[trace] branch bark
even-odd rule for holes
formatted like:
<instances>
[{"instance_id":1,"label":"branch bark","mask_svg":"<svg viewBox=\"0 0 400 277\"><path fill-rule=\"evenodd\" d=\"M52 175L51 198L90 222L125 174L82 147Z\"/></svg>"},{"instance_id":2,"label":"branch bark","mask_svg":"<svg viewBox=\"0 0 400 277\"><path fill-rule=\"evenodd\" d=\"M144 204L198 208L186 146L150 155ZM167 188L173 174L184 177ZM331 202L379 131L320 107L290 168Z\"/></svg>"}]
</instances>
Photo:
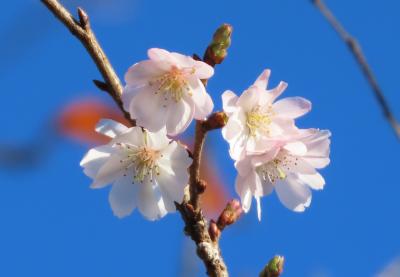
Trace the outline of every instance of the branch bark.
<instances>
[{"instance_id":1,"label":"branch bark","mask_svg":"<svg viewBox=\"0 0 400 277\"><path fill-rule=\"evenodd\" d=\"M41 0L44 5L52 12L55 17L57 17L82 44L84 46L99 70L104 80L104 83L100 81L94 80L96 86L105 91L110 95L119 107L128 121L133 125L135 125L135 121L131 119L129 113L124 110L121 98L123 87L120 81L103 50L98 42L94 33L91 28L89 17L83 9L78 8L79 21L74 18L65 7L56 0Z\"/></svg>"},{"instance_id":2,"label":"branch bark","mask_svg":"<svg viewBox=\"0 0 400 277\"><path fill-rule=\"evenodd\" d=\"M341 23L337 19L323 1L324 0L310 0L315 5L330 24L340 37L344 41L355 58L359 66L367 80L372 89L379 104L386 118L389 122L393 129L398 139L400 139L400 126L393 114L390 108L387 100L385 99L384 94L378 83L376 78L370 66L369 65L360 45L356 39L348 33Z\"/></svg>"}]
</instances>

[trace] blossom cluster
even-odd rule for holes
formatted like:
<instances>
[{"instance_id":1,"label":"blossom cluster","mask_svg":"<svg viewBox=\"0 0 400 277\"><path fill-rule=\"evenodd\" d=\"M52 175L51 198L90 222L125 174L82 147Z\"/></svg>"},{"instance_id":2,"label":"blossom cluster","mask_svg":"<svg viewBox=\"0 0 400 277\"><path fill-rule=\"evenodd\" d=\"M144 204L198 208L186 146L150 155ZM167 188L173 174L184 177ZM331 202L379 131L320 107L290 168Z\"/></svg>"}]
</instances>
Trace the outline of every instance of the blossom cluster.
<instances>
[{"instance_id":1,"label":"blossom cluster","mask_svg":"<svg viewBox=\"0 0 400 277\"><path fill-rule=\"evenodd\" d=\"M125 76L126 85L122 95L123 107L136 122L137 126L129 128L119 123L105 119L99 122L96 131L110 137L110 143L91 149L80 162L85 174L93 179L92 188L102 188L113 183L109 196L109 201L114 214L119 217L126 217L136 208L147 218L151 220L158 219L175 210L174 202L181 202L189 179L188 169L192 162L185 146L172 138L184 132L193 120L204 120L212 113L214 104L202 81L210 78L214 73L214 68L204 62L195 60L191 57L153 47L148 52L149 59L137 63L130 67ZM257 200L258 214L260 218L260 198L270 193L275 189L281 202L287 207L295 211L302 211L309 206L311 199L311 189L322 189L325 183L323 177L315 170L324 167L329 163L329 131L322 131L315 129L298 129L294 123L295 119L311 110L311 103L303 98L295 97L275 101L288 85L282 81L275 89L266 90L270 72L266 69L251 87L246 90L238 97L231 91L225 91L222 96L224 113L228 116L226 124L221 133L230 146L229 152L237 168L236 190L240 197L243 210L248 212L253 197Z\"/></svg>"},{"instance_id":2,"label":"blossom cluster","mask_svg":"<svg viewBox=\"0 0 400 277\"><path fill-rule=\"evenodd\" d=\"M235 166L238 172L235 188L241 199L244 212L249 211L253 196L257 203L258 218L261 218L260 198L271 193L274 189L283 205L296 212L302 212L310 205L312 196L310 188L318 190L322 189L325 183L324 179L316 170L324 167L329 164L330 132L326 130L308 129L300 129L296 127L294 120L311 110L311 103L302 97L290 97L275 101L287 87L286 82L280 82L277 87L268 90L267 87L270 74L270 70L265 70L250 87L238 97L231 91L225 91L222 96L224 110L230 118L222 131L223 136L230 146L230 155L235 161Z\"/></svg>"}]
</instances>

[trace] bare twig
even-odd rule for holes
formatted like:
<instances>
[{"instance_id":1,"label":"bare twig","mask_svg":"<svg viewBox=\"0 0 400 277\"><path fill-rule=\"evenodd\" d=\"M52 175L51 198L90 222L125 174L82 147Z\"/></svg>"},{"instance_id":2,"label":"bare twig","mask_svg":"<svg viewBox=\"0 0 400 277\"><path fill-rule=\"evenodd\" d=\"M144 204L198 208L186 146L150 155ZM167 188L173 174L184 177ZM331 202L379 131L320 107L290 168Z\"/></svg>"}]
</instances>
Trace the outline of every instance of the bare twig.
<instances>
[{"instance_id":1,"label":"bare twig","mask_svg":"<svg viewBox=\"0 0 400 277\"><path fill-rule=\"evenodd\" d=\"M202 157L202 151L207 133L209 131L222 128L226 124L227 118L226 114L223 112L214 112L206 121L197 120L196 123L194 149L192 154L193 160L192 164L190 168L190 203L195 209L199 209L199 195L205 191L206 185L204 181L200 179L200 165Z\"/></svg>"},{"instance_id":2,"label":"bare twig","mask_svg":"<svg viewBox=\"0 0 400 277\"><path fill-rule=\"evenodd\" d=\"M341 38L345 42L357 61L364 75L368 81L385 116L391 125L397 136L400 140L400 126L390 109L389 105L387 101L384 96L382 89L380 88L371 68L368 63L363 53L360 45L356 39L350 35L325 4L322 0L310 0L319 10L324 16Z\"/></svg>"},{"instance_id":3,"label":"bare twig","mask_svg":"<svg viewBox=\"0 0 400 277\"><path fill-rule=\"evenodd\" d=\"M103 50L97 40L90 26L89 17L83 9L78 8L79 21L74 18L65 7L56 0L41 0L44 5L66 26L75 37L79 39L95 63L101 74L105 82L95 81L96 86L101 88L103 90L107 91L117 104L123 113L126 119L134 125L135 125L135 121L131 119L129 113L124 110L121 99L123 88L120 81Z\"/></svg>"}]
</instances>

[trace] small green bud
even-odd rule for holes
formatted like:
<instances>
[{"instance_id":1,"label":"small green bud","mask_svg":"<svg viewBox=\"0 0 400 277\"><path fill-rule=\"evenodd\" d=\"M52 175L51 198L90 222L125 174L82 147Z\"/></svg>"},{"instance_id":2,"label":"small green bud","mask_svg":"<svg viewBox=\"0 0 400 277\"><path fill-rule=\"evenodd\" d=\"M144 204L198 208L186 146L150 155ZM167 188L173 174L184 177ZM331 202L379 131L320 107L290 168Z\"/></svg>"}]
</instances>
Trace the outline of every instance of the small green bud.
<instances>
[{"instance_id":1,"label":"small green bud","mask_svg":"<svg viewBox=\"0 0 400 277\"><path fill-rule=\"evenodd\" d=\"M231 25L227 24L222 24L215 32L213 36L213 39L212 44L218 44L225 45L226 47L226 48L230 46L230 39L233 29Z\"/></svg>"},{"instance_id":2,"label":"small green bud","mask_svg":"<svg viewBox=\"0 0 400 277\"><path fill-rule=\"evenodd\" d=\"M260 274L259 277L279 277L283 271L284 257L282 256L276 255L271 259Z\"/></svg>"},{"instance_id":3,"label":"small green bud","mask_svg":"<svg viewBox=\"0 0 400 277\"><path fill-rule=\"evenodd\" d=\"M214 33L212 42L209 45L204 56L204 61L209 64L213 66L216 64L220 64L224 60L227 55L227 49L230 47L231 43L232 26L228 24L223 24Z\"/></svg>"}]
</instances>

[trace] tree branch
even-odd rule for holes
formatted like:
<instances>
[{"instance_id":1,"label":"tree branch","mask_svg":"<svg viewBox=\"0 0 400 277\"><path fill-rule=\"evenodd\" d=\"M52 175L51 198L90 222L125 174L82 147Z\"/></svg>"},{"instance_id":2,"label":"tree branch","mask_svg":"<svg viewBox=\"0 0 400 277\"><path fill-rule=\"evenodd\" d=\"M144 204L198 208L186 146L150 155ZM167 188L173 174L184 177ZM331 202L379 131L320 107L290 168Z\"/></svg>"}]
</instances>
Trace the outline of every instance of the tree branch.
<instances>
[{"instance_id":1,"label":"tree branch","mask_svg":"<svg viewBox=\"0 0 400 277\"><path fill-rule=\"evenodd\" d=\"M329 9L324 3L323 0L310 0L319 10L341 38L347 45L351 52L354 56L363 73L372 89L375 94L377 100L383 111L384 115L391 125L397 136L400 140L400 126L390 109L388 102L385 98L382 90L378 84L376 78L363 53L360 45L355 38L350 35Z\"/></svg>"},{"instance_id":2,"label":"tree branch","mask_svg":"<svg viewBox=\"0 0 400 277\"><path fill-rule=\"evenodd\" d=\"M184 200L182 204L175 203L177 209L180 213L185 223L185 233L190 236L197 246L197 254L202 260L206 267L208 275L214 277L224 277L228 276L227 268L222 258L218 242L212 240L208 231L208 224L202 213L198 205L199 199L199 195L205 190L205 182L200 179L199 167L201 162L202 150L207 131L215 129L222 128L226 122L226 115L221 112L213 113L206 121L196 121L196 127L195 146L193 155L193 162L190 168L189 195ZM90 27L88 15L80 7L78 10L79 22L56 0L41 0L47 7L70 31L74 36L80 40L94 61L105 81L105 82L94 80L95 85L100 89L109 93L129 121L135 125L128 112L124 111L121 99L122 91L122 86L120 81ZM231 28L229 25L224 25L219 28L214 36L213 47L211 50L207 49L205 57L208 58L207 55L214 54L207 60L215 62L212 66L223 61L226 55L226 48L229 47ZM216 44L214 42L225 39L224 43Z\"/></svg>"},{"instance_id":3,"label":"tree branch","mask_svg":"<svg viewBox=\"0 0 400 277\"><path fill-rule=\"evenodd\" d=\"M95 63L105 82L95 81L96 86L107 92L113 99L119 107L128 121L135 126L135 121L131 119L129 113L124 110L121 98L123 88L120 81L103 50L97 40L90 26L89 17L83 9L78 8L79 21L74 18L65 7L56 0L41 0L44 5L57 17L82 44L86 49Z\"/></svg>"},{"instance_id":4,"label":"tree branch","mask_svg":"<svg viewBox=\"0 0 400 277\"><path fill-rule=\"evenodd\" d=\"M185 199L182 204L176 203L177 210L180 212L185 223L185 232L196 243L198 256L201 258L207 270L208 276L223 277L228 276L228 272L220 251L218 240L213 240L210 235L208 223L204 217L199 206L199 200L200 194L204 192L206 185L204 181L200 179L200 168L203 148L207 132L214 129L222 128L226 123L226 115L222 112L218 112L212 114L206 121L196 120L195 137L193 155L193 161L189 171L190 175L189 184L189 199ZM227 55L227 50L230 44L232 28L229 24L224 24L215 31L212 41L206 49L203 59L208 64L213 67L217 64L221 63ZM198 56L194 55L194 59L201 60ZM208 80L202 80L205 86Z\"/></svg>"}]
</instances>

